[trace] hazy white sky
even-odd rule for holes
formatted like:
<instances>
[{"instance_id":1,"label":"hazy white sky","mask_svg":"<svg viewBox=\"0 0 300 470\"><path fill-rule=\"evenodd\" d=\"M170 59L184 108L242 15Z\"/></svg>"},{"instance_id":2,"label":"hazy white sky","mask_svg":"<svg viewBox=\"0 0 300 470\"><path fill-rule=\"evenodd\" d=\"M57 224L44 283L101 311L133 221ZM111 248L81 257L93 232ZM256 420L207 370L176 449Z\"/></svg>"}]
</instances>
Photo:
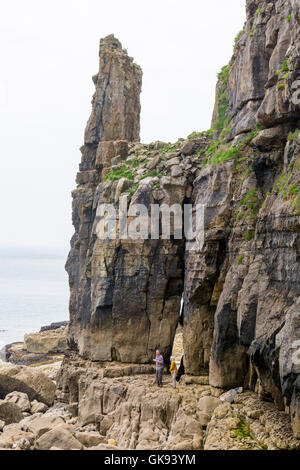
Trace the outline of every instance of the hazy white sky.
<instances>
[{"instance_id":1,"label":"hazy white sky","mask_svg":"<svg viewBox=\"0 0 300 470\"><path fill-rule=\"evenodd\" d=\"M141 140L147 142L155 140L174 141L194 131L209 129L213 106L217 71L231 58L234 37L242 27L245 20L245 0L185 0L153 0L149 1L133 0L11 0L7 2L1 0L0 37L0 97L1 183L0 187L1 215L0 245L39 246L67 246L73 231L71 224L71 191L75 186L75 176L80 159L79 147L83 144L83 131L91 110L90 103L94 88L91 78L98 70L98 49L100 37L113 33L143 69Z\"/></svg>"}]
</instances>

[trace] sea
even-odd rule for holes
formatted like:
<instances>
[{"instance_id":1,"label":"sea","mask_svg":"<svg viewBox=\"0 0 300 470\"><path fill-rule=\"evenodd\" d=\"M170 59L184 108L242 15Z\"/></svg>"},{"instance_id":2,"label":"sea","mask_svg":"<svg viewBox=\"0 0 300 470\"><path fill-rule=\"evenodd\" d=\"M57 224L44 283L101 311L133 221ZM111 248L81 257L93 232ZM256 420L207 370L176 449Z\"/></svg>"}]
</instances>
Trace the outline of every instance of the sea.
<instances>
[{"instance_id":1,"label":"sea","mask_svg":"<svg viewBox=\"0 0 300 470\"><path fill-rule=\"evenodd\" d=\"M67 256L67 249L41 248L10 248L0 247L0 351L5 345L15 342L23 341L24 334L38 332L40 328L53 322L68 320L68 310L69 292L68 279L64 267Z\"/></svg>"}]
</instances>

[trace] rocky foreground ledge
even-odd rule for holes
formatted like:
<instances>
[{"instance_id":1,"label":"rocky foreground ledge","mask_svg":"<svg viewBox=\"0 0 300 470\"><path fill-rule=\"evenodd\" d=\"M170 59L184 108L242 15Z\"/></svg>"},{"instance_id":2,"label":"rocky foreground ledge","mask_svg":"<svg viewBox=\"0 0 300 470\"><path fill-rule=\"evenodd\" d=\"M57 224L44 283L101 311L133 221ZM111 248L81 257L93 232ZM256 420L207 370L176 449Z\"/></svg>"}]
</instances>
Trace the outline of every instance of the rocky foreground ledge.
<instances>
[{"instance_id":1,"label":"rocky foreground ledge","mask_svg":"<svg viewBox=\"0 0 300 470\"><path fill-rule=\"evenodd\" d=\"M37 367L17 366L0 362L0 450L110 450L142 449L161 450L241 450L282 449L293 450L300 449L300 441L293 437L289 416L283 412L276 410L274 404L261 401L254 392L236 390L224 393L207 385L207 377L183 377L176 390L172 390L170 377L165 375L163 389L156 388L153 367L148 365L101 364L81 359L72 355L66 358L54 381Z\"/></svg>"}]
</instances>

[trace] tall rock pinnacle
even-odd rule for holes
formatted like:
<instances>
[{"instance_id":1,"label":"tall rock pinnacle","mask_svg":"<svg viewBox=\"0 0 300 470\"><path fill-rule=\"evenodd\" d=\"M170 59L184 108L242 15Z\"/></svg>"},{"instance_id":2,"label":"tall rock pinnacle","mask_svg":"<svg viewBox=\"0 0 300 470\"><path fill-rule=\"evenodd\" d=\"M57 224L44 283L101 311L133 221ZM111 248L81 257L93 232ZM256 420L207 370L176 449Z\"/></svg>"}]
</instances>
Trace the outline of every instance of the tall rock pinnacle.
<instances>
[{"instance_id":1,"label":"tall rock pinnacle","mask_svg":"<svg viewBox=\"0 0 300 470\"><path fill-rule=\"evenodd\" d=\"M68 272L71 293L70 300L70 342L71 346L87 356L93 356L92 351L96 343L100 349L104 347L107 315L103 314L93 324L92 329L96 331L95 343L89 338L94 334L90 331L91 321L92 297L98 287L99 280L92 271L92 262L97 265L97 254L93 259L93 253L95 238L93 228L99 196L101 192L105 175L110 170L112 158L125 158L128 153L128 143L139 140L140 122L140 96L142 81L142 70L133 60L122 47L121 43L112 35L100 40L100 61L98 74L93 78L96 88L92 103L92 112L86 127L84 145L81 149L82 159L77 177L77 187L73 193L73 224L75 228L75 233L71 242L71 248L66 267ZM98 358L110 358L105 355L95 354ZM104 334L101 345L101 331L104 326Z\"/></svg>"},{"instance_id":2,"label":"tall rock pinnacle","mask_svg":"<svg viewBox=\"0 0 300 470\"><path fill-rule=\"evenodd\" d=\"M101 141L112 141L121 140L134 141L139 140L140 124L140 96L142 80L142 72L140 67L136 65L123 49L121 43L112 35L110 35L100 41L100 53L99 74L93 78L97 89L92 101L93 109L85 133L85 144L97 144Z\"/></svg>"}]
</instances>

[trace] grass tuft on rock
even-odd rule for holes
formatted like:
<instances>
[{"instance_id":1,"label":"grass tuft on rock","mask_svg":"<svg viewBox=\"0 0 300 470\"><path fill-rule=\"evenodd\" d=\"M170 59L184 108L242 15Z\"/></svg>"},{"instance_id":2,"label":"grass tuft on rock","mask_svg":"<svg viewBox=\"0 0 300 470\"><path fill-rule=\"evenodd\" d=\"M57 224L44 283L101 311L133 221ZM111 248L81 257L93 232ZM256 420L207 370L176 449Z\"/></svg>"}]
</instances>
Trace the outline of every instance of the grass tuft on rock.
<instances>
[{"instance_id":1,"label":"grass tuft on rock","mask_svg":"<svg viewBox=\"0 0 300 470\"><path fill-rule=\"evenodd\" d=\"M120 179L123 177L124 177L130 180L134 178L133 171L126 167L123 167L112 171L106 175L105 180L106 181L115 181Z\"/></svg>"}]
</instances>

